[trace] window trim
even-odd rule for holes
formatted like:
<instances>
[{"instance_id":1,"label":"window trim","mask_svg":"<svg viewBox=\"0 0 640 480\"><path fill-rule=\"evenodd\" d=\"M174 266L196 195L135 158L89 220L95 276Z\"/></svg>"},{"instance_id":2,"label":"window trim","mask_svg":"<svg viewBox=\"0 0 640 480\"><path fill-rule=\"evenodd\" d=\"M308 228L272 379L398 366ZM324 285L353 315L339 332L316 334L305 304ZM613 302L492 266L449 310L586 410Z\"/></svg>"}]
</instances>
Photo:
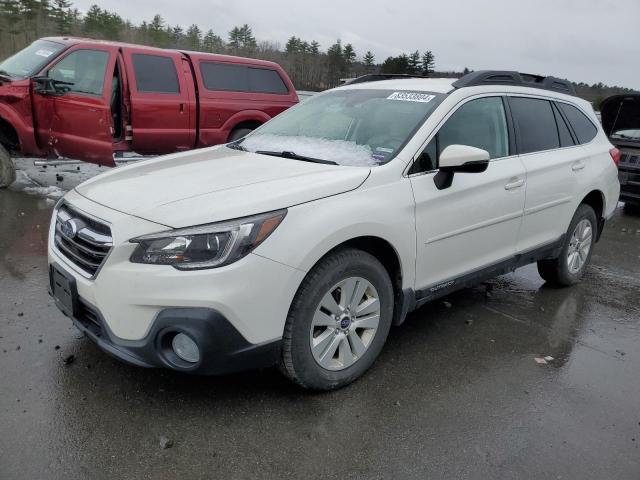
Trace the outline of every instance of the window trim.
<instances>
[{"instance_id":1,"label":"window trim","mask_svg":"<svg viewBox=\"0 0 640 480\"><path fill-rule=\"evenodd\" d=\"M561 110L556 103L557 102L552 102L552 108L556 122L556 126L558 131L558 135L560 143L560 148L566 148L580 145L576 135L571 124L568 119ZM560 137L560 127L558 124L558 116L561 118L568 130L574 144L568 146L562 147L562 141Z\"/></svg>"},{"instance_id":2,"label":"window trim","mask_svg":"<svg viewBox=\"0 0 640 480\"><path fill-rule=\"evenodd\" d=\"M268 95L289 96L292 94L288 84L277 69L264 66L249 64L202 59L198 61L198 72L202 81L202 85L206 91L214 93L225 92L240 93L254 95ZM202 64L209 64L239 67L248 70L252 69L259 70L265 70L275 72L285 88L286 92L279 93L247 90L221 89L212 89L207 87L204 74L202 68ZM247 75L247 87L249 87L249 79Z\"/></svg>"},{"instance_id":3,"label":"window trim","mask_svg":"<svg viewBox=\"0 0 640 480\"><path fill-rule=\"evenodd\" d=\"M130 90L137 95L171 95L181 97L183 96L182 88L183 90L182 79L178 66L176 66L175 58L171 55L166 55L155 53L149 53L137 51L132 51L130 54L130 58L132 73L131 77L135 84L135 89ZM176 76L178 91L176 92L166 92L154 91L140 90L139 82L136 74L135 61L135 55L144 56L151 56L169 59L173 65Z\"/></svg>"},{"instance_id":4,"label":"window trim","mask_svg":"<svg viewBox=\"0 0 640 480\"><path fill-rule=\"evenodd\" d=\"M512 158L519 156L515 147L515 139L513 130L515 127L512 122L510 109L504 92L491 92L478 94L464 98L454 105L441 119L431 132L427 136L425 140L411 157L411 161L409 161L403 170L403 177L411 178L415 177L439 172L439 168L431 170L412 173L410 171L428 145L438 133L442 127L457 110L467 103L476 100L484 98L497 97L502 99L507 125L507 133L509 137L508 146L509 151L507 156L494 158L489 160L490 163ZM437 112L437 107L432 114Z\"/></svg>"},{"instance_id":5,"label":"window trim","mask_svg":"<svg viewBox=\"0 0 640 480\"><path fill-rule=\"evenodd\" d=\"M49 64L45 66L42 72L49 78L49 72L67 58L76 52L83 51L103 52L107 54L107 61L105 65L105 71L103 79L102 93L98 94L85 92L71 91L62 96L56 98L62 98L67 95L74 95L84 97L105 99L105 89L107 85L107 76L109 73L109 68L112 57L112 51L109 49L93 48L82 46L83 47L63 50L62 53Z\"/></svg>"}]
</instances>

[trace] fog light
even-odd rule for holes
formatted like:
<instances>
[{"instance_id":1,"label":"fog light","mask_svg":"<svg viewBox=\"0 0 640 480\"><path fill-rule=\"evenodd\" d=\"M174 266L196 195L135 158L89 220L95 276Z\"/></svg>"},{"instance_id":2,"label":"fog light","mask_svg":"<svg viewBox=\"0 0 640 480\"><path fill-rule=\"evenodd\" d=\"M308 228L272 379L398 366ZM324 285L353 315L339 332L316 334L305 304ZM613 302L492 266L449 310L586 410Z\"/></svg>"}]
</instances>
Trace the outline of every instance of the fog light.
<instances>
[{"instance_id":1,"label":"fog light","mask_svg":"<svg viewBox=\"0 0 640 480\"><path fill-rule=\"evenodd\" d=\"M200 353L196 342L187 335L183 333L177 333L172 340L172 347L175 354L181 359L190 363L197 363L200 358Z\"/></svg>"}]
</instances>

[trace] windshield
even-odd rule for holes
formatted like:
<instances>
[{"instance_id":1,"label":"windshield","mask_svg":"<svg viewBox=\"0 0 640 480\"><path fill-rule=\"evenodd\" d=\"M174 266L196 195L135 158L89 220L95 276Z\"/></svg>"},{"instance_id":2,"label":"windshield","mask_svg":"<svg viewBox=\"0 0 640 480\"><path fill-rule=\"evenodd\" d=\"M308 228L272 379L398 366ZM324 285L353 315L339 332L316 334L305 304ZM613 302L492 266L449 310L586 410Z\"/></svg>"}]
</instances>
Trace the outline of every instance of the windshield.
<instances>
[{"instance_id":1,"label":"windshield","mask_svg":"<svg viewBox=\"0 0 640 480\"><path fill-rule=\"evenodd\" d=\"M44 40L38 40L19 52L0 63L0 70L12 77L21 78L28 77L36 73L57 54L64 49L64 45L55 42Z\"/></svg>"},{"instance_id":2,"label":"windshield","mask_svg":"<svg viewBox=\"0 0 640 480\"><path fill-rule=\"evenodd\" d=\"M614 132L611 137L621 138L620 139L640 141L640 129L621 129L623 130L618 130Z\"/></svg>"},{"instance_id":3,"label":"windshield","mask_svg":"<svg viewBox=\"0 0 640 480\"><path fill-rule=\"evenodd\" d=\"M385 90L345 89L332 91L312 97L301 104L280 114L238 143L248 151L257 152L283 152L330 161L341 165L368 166L383 164L395 157L444 97L444 95L435 93Z\"/></svg>"}]
</instances>

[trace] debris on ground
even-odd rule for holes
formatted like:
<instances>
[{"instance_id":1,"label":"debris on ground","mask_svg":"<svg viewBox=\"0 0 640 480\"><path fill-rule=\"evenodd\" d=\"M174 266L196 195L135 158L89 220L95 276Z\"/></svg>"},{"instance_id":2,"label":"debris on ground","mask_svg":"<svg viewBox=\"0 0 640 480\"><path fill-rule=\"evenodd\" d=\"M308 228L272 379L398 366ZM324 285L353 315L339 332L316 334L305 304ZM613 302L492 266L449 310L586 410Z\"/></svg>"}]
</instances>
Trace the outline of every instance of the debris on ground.
<instances>
[{"instance_id":1,"label":"debris on ground","mask_svg":"<svg viewBox=\"0 0 640 480\"><path fill-rule=\"evenodd\" d=\"M24 313L22 312L18 312L17 316L20 317L24 316Z\"/></svg>"},{"instance_id":2,"label":"debris on ground","mask_svg":"<svg viewBox=\"0 0 640 480\"><path fill-rule=\"evenodd\" d=\"M616 348L616 353L617 353L622 356L624 356L626 353L624 351L617 349Z\"/></svg>"},{"instance_id":3,"label":"debris on ground","mask_svg":"<svg viewBox=\"0 0 640 480\"><path fill-rule=\"evenodd\" d=\"M473 319L466 319L465 322L468 326L469 325L473 324Z\"/></svg>"},{"instance_id":4,"label":"debris on ground","mask_svg":"<svg viewBox=\"0 0 640 480\"><path fill-rule=\"evenodd\" d=\"M58 174L56 174L56 181L61 182L63 181L64 177L62 175Z\"/></svg>"},{"instance_id":5,"label":"debris on ground","mask_svg":"<svg viewBox=\"0 0 640 480\"><path fill-rule=\"evenodd\" d=\"M550 356L545 356L544 359L545 361L549 362L554 360L554 357Z\"/></svg>"},{"instance_id":6,"label":"debris on ground","mask_svg":"<svg viewBox=\"0 0 640 480\"><path fill-rule=\"evenodd\" d=\"M542 357L535 357L534 359L536 363L541 364L547 364L547 361Z\"/></svg>"},{"instance_id":7,"label":"debris on ground","mask_svg":"<svg viewBox=\"0 0 640 480\"><path fill-rule=\"evenodd\" d=\"M55 345L54 350L59 350L60 348L60 346L59 345Z\"/></svg>"},{"instance_id":8,"label":"debris on ground","mask_svg":"<svg viewBox=\"0 0 640 480\"><path fill-rule=\"evenodd\" d=\"M161 449L167 449L172 447L173 445L173 440L170 439L170 438L163 436L161 436L160 439L160 445Z\"/></svg>"},{"instance_id":9,"label":"debris on ground","mask_svg":"<svg viewBox=\"0 0 640 480\"><path fill-rule=\"evenodd\" d=\"M75 360L75 355L72 354L64 358L63 362L65 365L69 365L73 363Z\"/></svg>"},{"instance_id":10,"label":"debris on ground","mask_svg":"<svg viewBox=\"0 0 640 480\"><path fill-rule=\"evenodd\" d=\"M447 308L451 308L452 306L452 304L451 303L447 301L443 301L443 305Z\"/></svg>"}]
</instances>

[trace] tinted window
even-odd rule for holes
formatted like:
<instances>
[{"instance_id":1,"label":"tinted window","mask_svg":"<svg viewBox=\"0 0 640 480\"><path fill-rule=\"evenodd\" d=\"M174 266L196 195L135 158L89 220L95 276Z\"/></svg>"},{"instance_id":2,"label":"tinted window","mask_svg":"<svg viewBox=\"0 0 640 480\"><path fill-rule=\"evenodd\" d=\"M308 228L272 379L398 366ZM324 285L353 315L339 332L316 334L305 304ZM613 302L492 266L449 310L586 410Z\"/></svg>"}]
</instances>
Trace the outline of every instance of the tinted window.
<instances>
[{"instance_id":1,"label":"tinted window","mask_svg":"<svg viewBox=\"0 0 640 480\"><path fill-rule=\"evenodd\" d=\"M48 71L47 76L53 79L73 84L63 86L72 92L101 96L103 93L104 81L109 54L105 51L89 50L76 50L65 57Z\"/></svg>"},{"instance_id":2,"label":"tinted window","mask_svg":"<svg viewBox=\"0 0 640 480\"><path fill-rule=\"evenodd\" d=\"M518 133L520 153L527 153L547 150L558 148L560 144L556 123L550 101L538 99L515 97L509 99L512 112Z\"/></svg>"},{"instance_id":3,"label":"tinted window","mask_svg":"<svg viewBox=\"0 0 640 480\"><path fill-rule=\"evenodd\" d=\"M180 91L178 78L173 58L156 55L138 54L133 54L132 57L138 92L155 93L179 93Z\"/></svg>"},{"instance_id":4,"label":"tinted window","mask_svg":"<svg viewBox=\"0 0 640 480\"><path fill-rule=\"evenodd\" d=\"M247 72L247 68L243 66L237 65L217 63L203 62L200 67L204 85L209 90L236 91L249 91L249 84Z\"/></svg>"},{"instance_id":5,"label":"tinted window","mask_svg":"<svg viewBox=\"0 0 640 480\"><path fill-rule=\"evenodd\" d=\"M220 91L233 91L261 93L287 94L288 90L282 79L276 71L268 69L254 68L240 65L206 62L202 62L200 66L202 76L205 87L209 90Z\"/></svg>"},{"instance_id":6,"label":"tinted window","mask_svg":"<svg viewBox=\"0 0 640 480\"><path fill-rule=\"evenodd\" d=\"M597 135L597 129L593 123L577 108L571 105L563 103L557 103L562 110L571 124L580 144L588 143Z\"/></svg>"},{"instance_id":7,"label":"tinted window","mask_svg":"<svg viewBox=\"0 0 640 480\"><path fill-rule=\"evenodd\" d=\"M287 94L288 90L282 79L276 71L267 69L248 68L249 88L251 92L282 94Z\"/></svg>"},{"instance_id":8,"label":"tinted window","mask_svg":"<svg viewBox=\"0 0 640 480\"><path fill-rule=\"evenodd\" d=\"M564 119L558 110L554 107L553 109L557 125L560 142L561 147L573 146L575 143L568 127Z\"/></svg>"},{"instance_id":9,"label":"tinted window","mask_svg":"<svg viewBox=\"0 0 640 480\"><path fill-rule=\"evenodd\" d=\"M508 147L509 141L507 125L503 102L500 97L489 97L467 102L452 114L420 155L417 163L412 168L410 173L433 170L437 167L437 157L447 146L455 144L472 146L483 149L489 152L491 158L498 158L508 156Z\"/></svg>"}]
</instances>

